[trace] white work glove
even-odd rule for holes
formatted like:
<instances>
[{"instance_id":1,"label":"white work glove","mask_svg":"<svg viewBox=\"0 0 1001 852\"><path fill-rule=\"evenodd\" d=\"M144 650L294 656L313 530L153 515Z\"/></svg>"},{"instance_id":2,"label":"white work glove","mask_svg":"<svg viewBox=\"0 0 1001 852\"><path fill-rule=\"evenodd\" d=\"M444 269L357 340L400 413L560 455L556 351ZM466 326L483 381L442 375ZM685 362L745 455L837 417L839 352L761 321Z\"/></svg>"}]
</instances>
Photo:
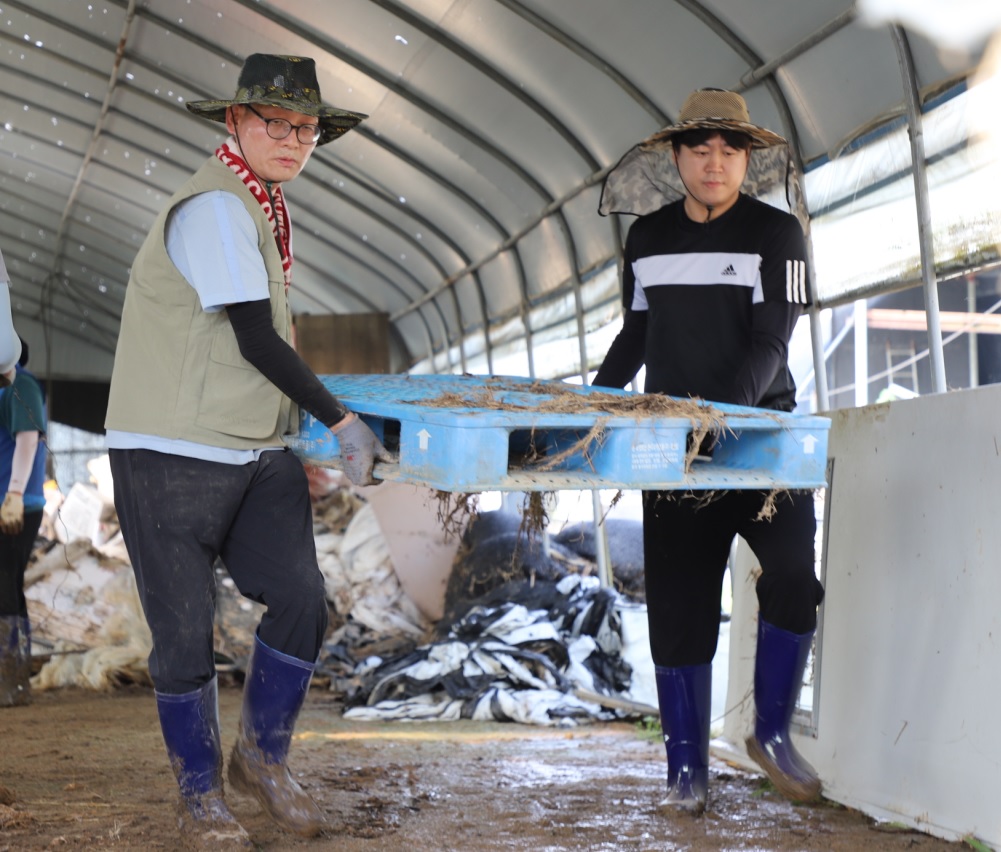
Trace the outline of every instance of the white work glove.
<instances>
[{"instance_id":1,"label":"white work glove","mask_svg":"<svg viewBox=\"0 0 1001 852\"><path fill-rule=\"evenodd\" d=\"M331 430L336 436L340 446L341 469L356 486L377 484L381 481L373 478L373 468L376 460L390 462L395 460L363 420L353 413L349 414Z\"/></svg>"},{"instance_id":2,"label":"white work glove","mask_svg":"<svg viewBox=\"0 0 1001 852\"><path fill-rule=\"evenodd\" d=\"M17 535L23 528L24 514L23 497L19 492L8 491L0 508L0 532L10 535Z\"/></svg>"}]
</instances>

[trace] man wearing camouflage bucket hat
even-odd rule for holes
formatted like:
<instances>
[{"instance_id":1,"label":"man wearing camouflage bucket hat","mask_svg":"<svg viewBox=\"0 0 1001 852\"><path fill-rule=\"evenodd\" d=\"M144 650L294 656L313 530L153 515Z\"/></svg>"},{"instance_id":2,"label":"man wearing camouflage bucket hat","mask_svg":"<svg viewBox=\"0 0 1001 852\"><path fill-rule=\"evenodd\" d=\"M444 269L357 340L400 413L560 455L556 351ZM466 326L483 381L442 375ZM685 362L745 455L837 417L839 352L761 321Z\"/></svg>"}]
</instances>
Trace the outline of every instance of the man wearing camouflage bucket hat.
<instances>
[{"instance_id":1,"label":"man wearing camouflage bucket hat","mask_svg":"<svg viewBox=\"0 0 1001 852\"><path fill-rule=\"evenodd\" d=\"M106 423L117 510L153 642L149 663L166 750L179 787L178 826L188 848L252 849L252 842L224 802L213 635L216 561L220 557L241 594L266 606L247 668L240 725L228 768L231 787L254 797L283 829L305 836L317 835L325 825L321 810L289 773L286 755L328 624L324 579L317 565L307 479L301 463L284 445L283 436L297 433L299 405L337 434L345 473L357 485L373 484L373 463L391 458L365 423L333 397L292 348L292 321L288 298L293 269L291 224L282 186L301 172L316 146L332 142L366 117L322 103L312 58L255 54L245 60L234 99L188 103L190 112L224 124L231 135L174 195L154 223L133 264L122 315Z\"/></svg>"},{"instance_id":2,"label":"man wearing camouflage bucket hat","mask_svg":"<svg viewBox=\"0 0 1001 852\"><path fill-rule=\"evenodd\" d=\"M623 324L592 384L622 388L646 365L645 392L786 411L795 408L796 388L787 364L788 342L809 298L804 231L796 217L742 192L752 152L786 145L783 138L750 122L745 100L737 93L703 88L688 95L677 121L641 144L643 156L614 177L617 187L605 186L603 208L628 209L630 187L640 194L653 184L642 175L656 175L657 193L677 187L676 199L638 217L627 234L623 274ZM722 584L732 542L738 534L751 546L762 568L755 588L760 606L754 684L756 722L746 747L780 792L796 800L814 799L822 787L816 773L790 742L789 724L802 683L824 591L814 571L815 518L812 491L784 491L771 505L768 492L750 490L706 492L653 491L643 493L645 577L651 648L667 754L667 808L702 812L707 801L712 663L719 635ZM726 452L725 432L697 448L701 456ZM656 164L645 154L660 145L665 152Z\"/></svg>"}]
</instances>

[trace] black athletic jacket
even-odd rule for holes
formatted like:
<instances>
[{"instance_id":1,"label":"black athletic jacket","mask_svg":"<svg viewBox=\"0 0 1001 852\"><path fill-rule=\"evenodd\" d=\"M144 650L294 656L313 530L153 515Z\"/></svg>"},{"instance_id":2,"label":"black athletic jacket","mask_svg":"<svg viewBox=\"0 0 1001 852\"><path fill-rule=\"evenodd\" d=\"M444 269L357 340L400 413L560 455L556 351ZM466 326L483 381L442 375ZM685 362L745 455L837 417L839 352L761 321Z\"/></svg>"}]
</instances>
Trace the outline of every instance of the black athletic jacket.
<instances>
[{"instance_id":1,"label":"black athletic jacket","mask_svg":"<svg viewBox=\"0 0 1001 852\"><path fill-rule=\"evenodd\" d=\"M596 386L623 388L645 362L647 368L645 391L789 411L795 407L795 385L787 365L788 343L794 327L810 297L806 271L806 247L802 229L794 216L743 194L729 211L706 224L690 221L680 200L635 221L626 241L623 281L624 322L592 384Z\"/></svg>"}]
</instances>

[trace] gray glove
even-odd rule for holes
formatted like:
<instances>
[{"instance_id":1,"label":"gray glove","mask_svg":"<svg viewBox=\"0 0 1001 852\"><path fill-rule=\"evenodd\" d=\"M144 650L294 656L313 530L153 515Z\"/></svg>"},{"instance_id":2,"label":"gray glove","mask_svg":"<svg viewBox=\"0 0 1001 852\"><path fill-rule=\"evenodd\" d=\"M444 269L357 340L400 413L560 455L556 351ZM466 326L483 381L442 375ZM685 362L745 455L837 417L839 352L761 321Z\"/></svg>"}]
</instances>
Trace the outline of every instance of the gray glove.
<instances>
[{"instance_id":1,"label":"gray glove","mask_svg":"<svg viewBox=\"0 0 1001 852\"><path fill-rule=\"evenodd\" d=\"M391 462L395 460L361 418L354 414L349 414L347 423L334 431L340 446L341 467L352 483L359 486L377 484L382 481L374 479L372 474L375 461Z\"/></svg>"}]
</instances>

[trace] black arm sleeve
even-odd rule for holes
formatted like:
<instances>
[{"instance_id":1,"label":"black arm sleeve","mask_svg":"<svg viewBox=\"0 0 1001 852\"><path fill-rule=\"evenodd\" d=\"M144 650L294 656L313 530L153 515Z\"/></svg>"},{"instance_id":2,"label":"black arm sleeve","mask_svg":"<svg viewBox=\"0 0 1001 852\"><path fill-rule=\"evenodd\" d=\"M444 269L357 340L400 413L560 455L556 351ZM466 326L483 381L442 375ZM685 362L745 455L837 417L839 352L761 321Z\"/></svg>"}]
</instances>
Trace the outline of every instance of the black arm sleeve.
<instances>
[{"instance_id":1,"label":"black arm sleeve","mask_svg":"<svg viewBox=\"0 0 1001 852\"><path fill-rule=\"evenodd\" d=\"M731 400L721 400L745 406L759 406L778 389L773 386L780 373L787 373L788 343L802 310L800 305L784 302L762 302L752 308L752 322L750 350L735 377ZM795 387L791 386L794 406Z\"/></svg>"},{"instance_id":2,"label":"black arm sleeve","mask_svg":"<svg viewBox=\"0 0 1001 852\"><path fill-rule=\"evenodd\" d=\"M635 376L645 359L647 312L625 309L623 319L623 327L613 341L591 386L615 388L624 388Z\"/></svg>"},{"instance_id":3,"label":"black arm sleeve","mask_svg":"<svg viewBox=\"0 0 1001 852\"><path fill-rule=\"evenodd\" d=\"M329 428L344 418L349 411L325 387L295 351L278 335L272 323L270 300L258 300L229 305L226 309L237 340L241 355L257 369L283 393Z\"/></svg>"},{"instance_id":4,"label":"black arm sleeve","mask_svg":"<svg viewBox=\"0 0 1001 852\"><path fill-rule=\"evenodd\" d=\"M734 380L732 398L720 401L749 406L757 406L790 410L795 407L795 387L787 366L789 342L796 324L808 300L806 280L791 276L790 268L801 267L805 276L806 244L802 228L794 217L783 213L771 229L771 235L762 249L761 276L764 300L752 307L750 349Z\"/></svg>"}]
</instances>

